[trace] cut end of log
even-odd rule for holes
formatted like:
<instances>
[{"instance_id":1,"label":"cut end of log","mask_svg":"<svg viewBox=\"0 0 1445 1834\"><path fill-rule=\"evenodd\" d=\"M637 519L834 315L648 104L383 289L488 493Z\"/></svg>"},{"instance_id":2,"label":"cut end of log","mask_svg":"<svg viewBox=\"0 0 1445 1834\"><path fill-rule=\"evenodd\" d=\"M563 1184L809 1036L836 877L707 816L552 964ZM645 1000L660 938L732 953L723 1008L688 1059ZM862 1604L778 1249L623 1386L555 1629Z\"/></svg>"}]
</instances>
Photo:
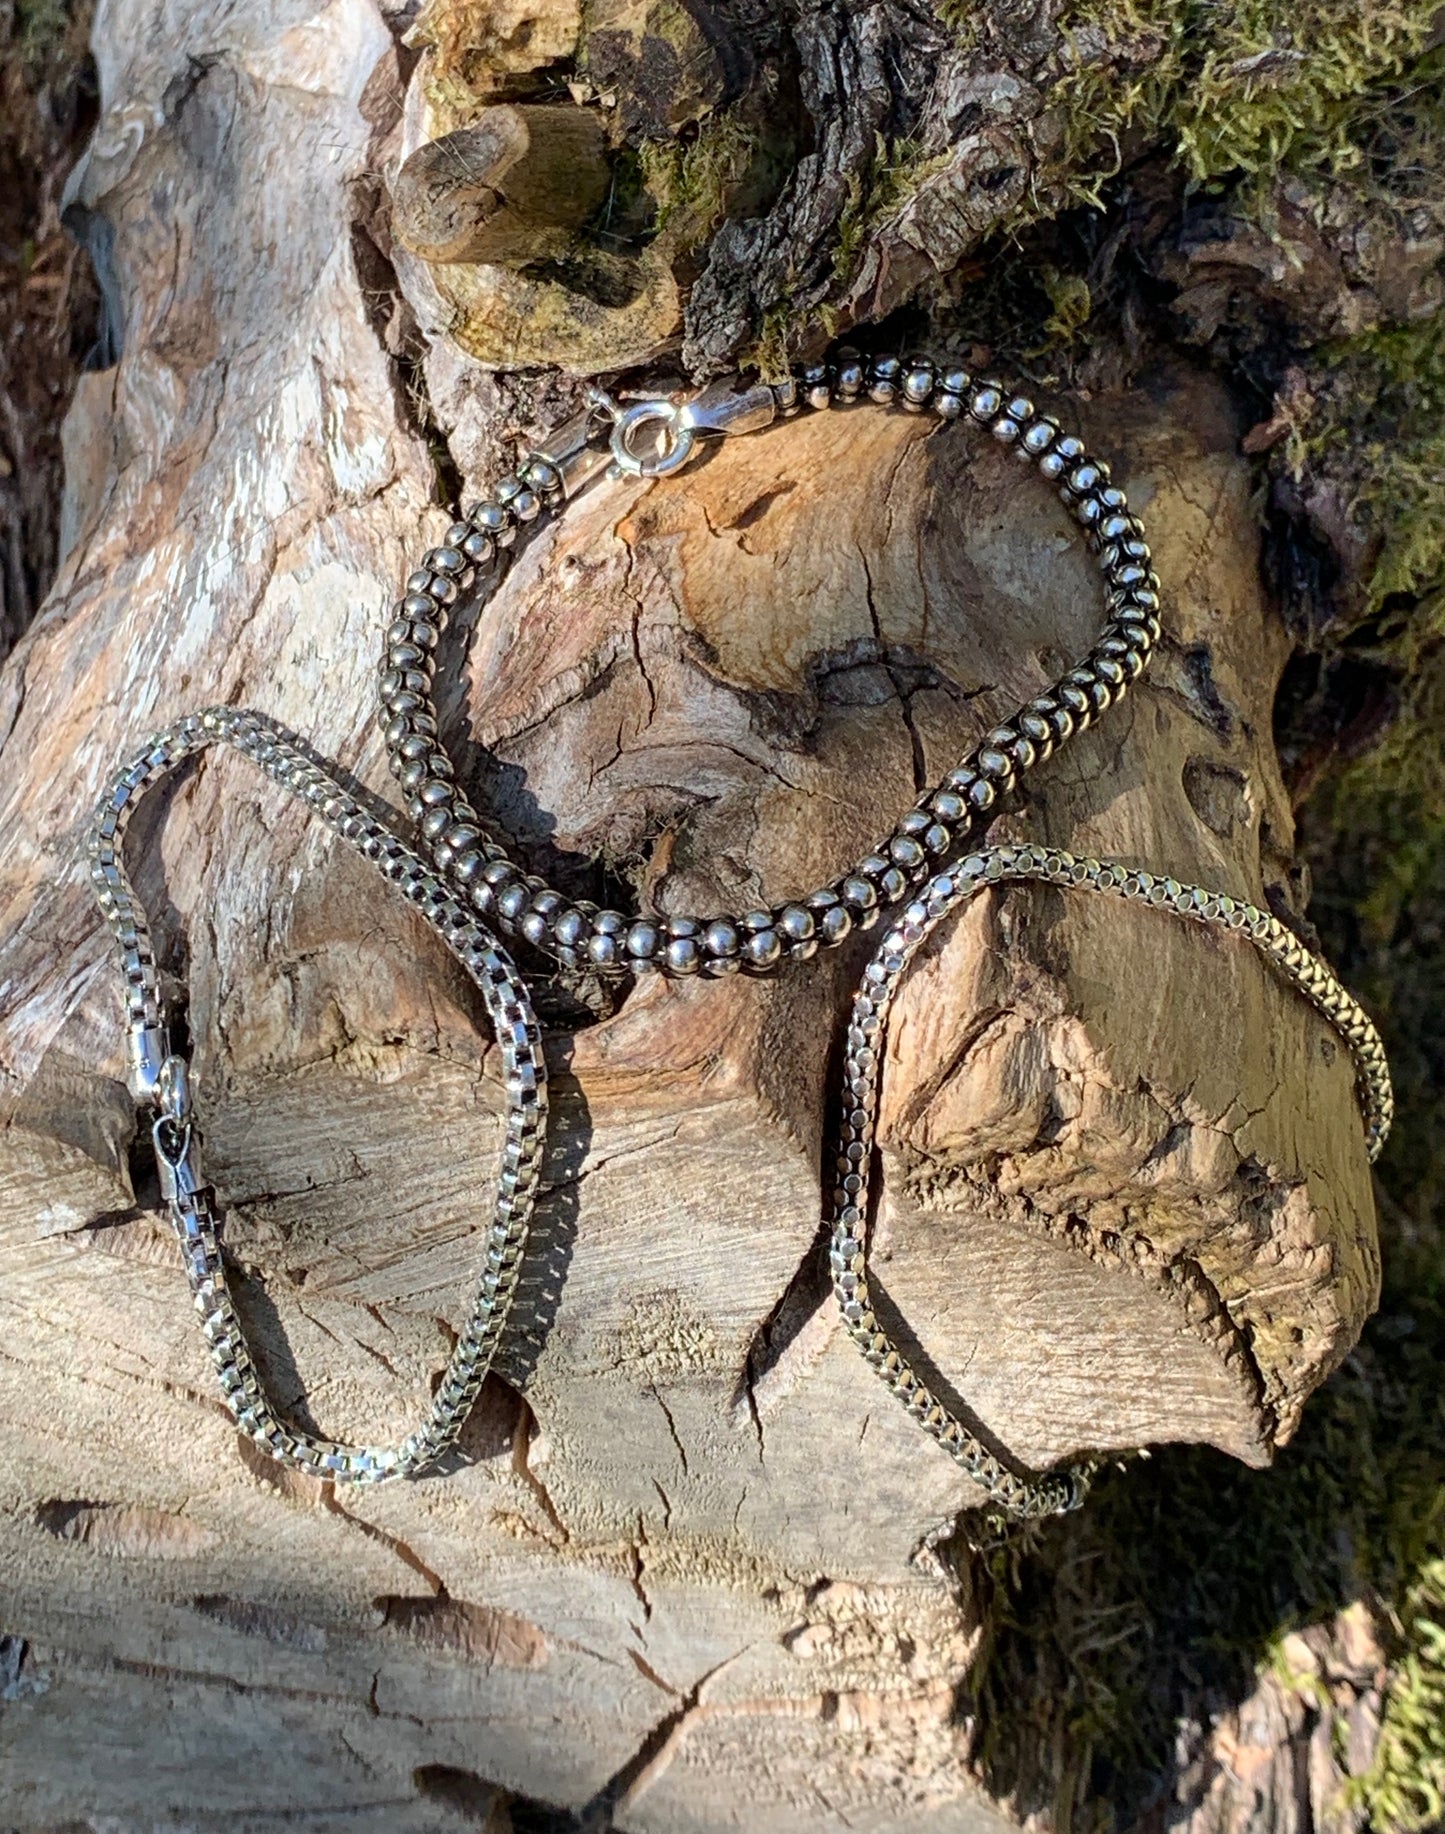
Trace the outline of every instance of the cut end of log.
<instances>
[{"instance_id":1,"label":"cut end of log","mask_svg":"<svg viewBox=\"0 0 1445 1834\"><path fill-rule=\"evenodd\" d=\"M472 124L424 143L405 160L392 186L393 232L401 245L423 260L436 264L481 263L515 267L561 257L606 196L609 180L602 128L595 112L568 104L549 105L497 105L483 110Z\"/></svg>"}]
</instances>

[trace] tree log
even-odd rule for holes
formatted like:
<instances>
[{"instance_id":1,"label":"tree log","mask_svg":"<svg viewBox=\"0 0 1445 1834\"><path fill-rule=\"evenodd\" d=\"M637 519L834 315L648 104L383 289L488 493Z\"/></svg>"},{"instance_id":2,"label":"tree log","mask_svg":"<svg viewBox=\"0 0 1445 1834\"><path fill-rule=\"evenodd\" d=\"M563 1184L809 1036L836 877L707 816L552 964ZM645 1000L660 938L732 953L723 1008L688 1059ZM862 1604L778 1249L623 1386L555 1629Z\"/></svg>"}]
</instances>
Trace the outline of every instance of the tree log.
<instances>
[{"instance_id":1,"label":"tree log","mask_svg":"<svg viewBox=\"0 0 1445 1834\"><path fill-rule=\"evenodd\" d=\"M242 1443L216 1395L155 1189L133 1172L114 975L77 852L90 805L114 760L156 724L217 699L259 706L379 790L390 791L371 715L373 662L396 582L444 526L428 451L372 320L351 250L351 193L396 120L396 56L369 0L243 16L108 0L95 31L106 108L79 192L113 222L126 307L125 356L74 408L67 447L103 452L67 513L77 538L43 613L0 677L0 985L4 991L0 1225L0 1569L12 1672L1 1703L0 1794L24 1831L91 1816L248 1828L272 1819L424 1830L490 1814L495 1789L601 1811L638 1834L727 1829L960 1834L1007 1825L971 1771L967 1678L982 1632L970 1565L945 1547L978 1492L881 1389L836 1324L817 1252L833 1058L867 943L765 982L637 983L588 1023L555 1024L550 1171L515 1332L451 1469L362 1495L281 1473ZM1145 911L1033 888L989 894L939 936L901 995L884 1092L878 1274L911 1335L992 1439L1024 1465L1187 1439L1263 1464L1359 1331L1378 1284L1372 1199L1346 1053L1247 948ZM800 893L868 849L921 787L1088 644L1100 616L1096 572L1039 482L966 432L859 407L722 444L678 480L599 486L528 543L495 596L453 627L444 714L468 780L537 867L578 888L604 869L662 912ZM502 1099L467 986L431 936L376 882L226 758L204 761L135 839L139 878L188 1001L205 1146L252 1325L284 1403L337 1436L395 1434L423 1408L473 1268ZM1132 698L1035 774L999 831L1111 855L1297 910L1301 901L1269 715L1289 644L1263 593L1241 429L1216 384L1176 364L1133 393L1064 404L1147 518L1167 596L1166 643Z\"/></svg>"},{"instance_id":2,"label":"tree log","mask_svg":"<svg viewBox=\"0 0 1445 1834\"><path fill-rule=\"evenodd\" d=\"M393 189L393 228L398 240L413 254L436 263L483 262L521 265L566 254L580 225L603 202L609 181L597 114L571 107L521 107L510 105L486 108L472 125L422 145L403 164Z\"/></svg>"},{"instance_id":3,"label":"tree log","mask_svg":"<svg viewBox=\"0 0 1445 1834\"><path fill-rule=\"evenodd\" d=\"M457 108L446 90L438 101L428 80L429 64L423 59L407 88L405 112L394 135L377 145L390 172L390 207L380 237L392 250L398 278L427 340L487 366L527 368L545 365L580 377L650 361L677 339L682 309L667 236L637 250L585 245L559 231L557 206L549 194L549 152L570 137L587 145L586 165L579 162L577 185L588 214L608 185L593 113L564 106L486 110L486 116L521 116L548 122L540 157L522 163L524 180L530 164L542 182L526 183L524 203L514 208L509 198L466 248L463 224L449 221L452 203L477 199L477 186L468 175L453 199L435 189L435 175L449 166L448 149L476 144L476 130L456 123L473 119L474 107ZM458 239L451 250L438 253L438 242L455 227ZM530 230L533 248L528 260L521 245ZM579 217L564 215L566 232L574 231ZM480 179L487 168L483 133Z\"/></svg>"}]
</instances>

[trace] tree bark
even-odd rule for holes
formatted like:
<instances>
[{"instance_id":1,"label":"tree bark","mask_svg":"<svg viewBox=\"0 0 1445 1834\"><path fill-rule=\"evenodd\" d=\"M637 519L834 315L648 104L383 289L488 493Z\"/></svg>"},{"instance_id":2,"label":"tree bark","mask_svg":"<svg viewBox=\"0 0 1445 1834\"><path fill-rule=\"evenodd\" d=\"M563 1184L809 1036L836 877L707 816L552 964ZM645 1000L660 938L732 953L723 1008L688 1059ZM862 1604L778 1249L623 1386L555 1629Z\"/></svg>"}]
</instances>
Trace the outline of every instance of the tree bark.
<instances>
[{"instance_id":1,"label":"tree bark","mask_svg":"<svg viewBox=\"0 0 1445 1834\"><path fill-rule=\"evenodd\" d=\"M505 1792L603 1814L636 1834L866 1828L896 1834L1008 1826L973 1773L967 1677L984 1631L970 1565L944 1548L979 1493L884 1393L837 1326L817 1251L833 1057L867 942L767 982L639 983L590 1016L549 982L554 1132L530 1269L509 1348L447 1473L358 1496L281 1472L247 1449L215 1395L157 1192L135 1173L113 972L77 852L90 806L115 759L177 713L219 700L258 706L371 785L390 790L371 716L373 663L396 584L444 526L425 425L400 381L353 225L365 180L396 141L403 82L391 33L369 0L235 12L110 0L96 22L104 112L77 194L112 223L127 312L123 360L82 389L67 425L74 541L45 610L0 677L0 984L4 989L0 1226L3 1627L24 1651L1 1695L0 1783L12 1822L29 1832L91 1815L233 1828L296 1821L424 1830L500 1815ZM991 1437L1021 1464L1191 1440L1264 1464L1358 1334L1379 1283L1373 1206L1348 1063L1323 1022L1238 943L1133 908L1032 889L987 895L940 936L900 997L885 1091L877 1268L910 1333ZM857 407L725 443L677 481L600 485L529 542L493 599L457 620L443 712L465 774L537 868L579 888L605 870L663 913L800 893L869 848L916 792L1088 644L1101 615L1095 572L1047 491L966 432ZM203 763L136 837L138 876L188 1004L207 1158L256 1335L284 1401L336 1436L396 1434L423 1407L471 1275L502 1099L467 987L428 931L229 758ZM1242 428L1218 385L1177 361L1132 391L1064 404L1147 519L1166 593L1167 641L1132 698L1038 771L998 831L1123 859L1296 911L1302 903L1270 712L1290 643L1263 590ZM504 443L502 400L476 395L457 463Z\"/></svg>"}]
</instances>

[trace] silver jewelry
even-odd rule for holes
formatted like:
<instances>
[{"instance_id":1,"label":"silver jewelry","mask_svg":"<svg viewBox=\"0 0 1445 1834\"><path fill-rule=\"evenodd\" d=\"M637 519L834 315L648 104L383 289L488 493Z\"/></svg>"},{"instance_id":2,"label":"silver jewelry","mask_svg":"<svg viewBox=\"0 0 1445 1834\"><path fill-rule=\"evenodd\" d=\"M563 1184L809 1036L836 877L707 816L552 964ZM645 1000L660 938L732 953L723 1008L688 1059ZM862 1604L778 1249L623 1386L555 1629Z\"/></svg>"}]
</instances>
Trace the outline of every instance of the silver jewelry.
<instances>
[{"instance_id":1,"label":"silver jewelry","mask_svg":"<svg viewBox=\"0 0 1445 1834\"><path fill-rule=\"evenodd\" d=\"M624 410L597 389L584 413L551 436L425 555L392 613L380 669L380 718L393 772L437 869L459 886L477 912L577 969L659 971L669 975L764 973L842 943L855 928L869 928L941 859L985 826L1005 790L1122 696L1143 669L1160 632L1158 585L1141 525L1103 465L1024 396L927 360L842 356L779 386L715 384L689 402L645 401ZM823 410L864 400L974 423L1051 481L1085 534L1104 578L1108 615L1102 636L1079 665L995 729L907 813L881 845L841 876L796 901L737 915L644 918L569 899L517 865L459 787L439 726L433 692L436 648L451 606L522 531L604 471L654 478L685 465L701 435L753 432L801 409Z\"/></svg>"},{"instance_id":2,"label":"silver jewelry","mask_svg":"<svg viewBox=\"0 0 1445 1834\"><path fill-rule=\"evenodd\" d=\"M123 972L131 1089L150 1124L161 1189L176 1231L200 1321L227 1402L240 1429L275 1459L325 1478L366 1484L418 1473L455 1440L490 1368L516 1289L539 1174L546 1114L546 1075L538 1026L525 984L504 952L463 901L402 840L280 729L254 713L214 707L160 732L115 778L96 811L87 842L92 878L119 950ZM476 1297L424 1422L397 1446L344 1446L303 1431L279 1418L266 1394L229 1289L218 1220L200 1169L199 1142L187 1060L171 1047L149 923L121 861L125 830L140 798L188 758L214 744L224 744L248 757L380 871L434 929L479 989L502 1055L508 1102L500 1176Z\"/></svg>"},{"instance_id":3,"label":"silver jewelry","mask_svg":"<svg viewBox=\"0 0 1445 1834\"><path fill-rule=\"evenodd\" d=\"M1247 937L1338 1031L1352 1052L1369 1158L1379 1155L1393 1118L1393 1096L1383 1044L1373 1024L1324 963L1275 917L1244 901L1132 868L1041 846L999 846L971 854L927 883L884 935L855 994L845 1049L842 1125L834 1164L830 1256L833 1286L846 1328L870 1365L923 1429L945 1448L1002 1513L1019 1520L1067 1512L1082 1502L1095 1467L1088 1463L1030 1479L1012 1472L929 1390L895 1345L875 1315L868 1285L867 1240L871 1158L889 1011L898 986L921 945L954 910L991 884L1028 880L1106 892Z\"/></svg>"},{"instance_id":4,"label":"silver jewelry","mask_svg":"<svg viewBox=\"0 0 1445 1834\"><path fill-rule=\"evenodd\" d=\"M842 356L780 386L714 385L689 402L644 401L624 411L600 391L423 559L392 619L380 672L381 717L391 764L436 871L281 730L255 714L216 707L163 731L116 778L89 831L90 868L123 959L132 1089L151 1121L160 1180L225 1397L241 1428L277 1459L341 1481L376 1482L421 1471L454 1441L490 1366L515 1291L539 1170L546 1110L546 1072L528 989L486 923L523 936L571 968L657 970L670 975L764 973L841 943L921 885L874 953L852 1007L832 1209L831 1273L846 1327L887 1386L1007 1516L1030 1518L1075 1508L1089 1487L1092 1464L1030 1478L1014 1473L931 1394L878 1323L867 1288L867 1208L879 1079L890 999L920 944L955 907L987 884L1030 879L1108 891L1246 934L1342 1033L1354 1055L1372 1159L1389 1129L1393 1103L1383 1049L1373 1026L1327 968L1272 916L1224 895L1039 846L986 848L923 883L933 862L978 835L1003 792L1128 690L1160 636L1158 587L1141 527L1106 470L1023 397L925 361ZM1081 664L990 734L901 820L886 842L848 873L800 900L738 917L643 919L569 900L514 864L457 787L433 706L434 653L450 607L521 530L604 472L654 478L682 468L702 435L753 432L804 406L819 410L862 398L980 424L1055 484L1087 538L1105 579L1109 616L1104 633ZM269 1404L228 1291L217 1221L201 1175L187 1064L170 1046L149 927L120 861L120 844L137 800L186 758L217 742L243 752L369 860L419 909L480 988L504 1058L509 1103L503 1164L478 1295L426 1421L398 1446L347 1448L286 1426Z\"/></svg>"}]
</instances>

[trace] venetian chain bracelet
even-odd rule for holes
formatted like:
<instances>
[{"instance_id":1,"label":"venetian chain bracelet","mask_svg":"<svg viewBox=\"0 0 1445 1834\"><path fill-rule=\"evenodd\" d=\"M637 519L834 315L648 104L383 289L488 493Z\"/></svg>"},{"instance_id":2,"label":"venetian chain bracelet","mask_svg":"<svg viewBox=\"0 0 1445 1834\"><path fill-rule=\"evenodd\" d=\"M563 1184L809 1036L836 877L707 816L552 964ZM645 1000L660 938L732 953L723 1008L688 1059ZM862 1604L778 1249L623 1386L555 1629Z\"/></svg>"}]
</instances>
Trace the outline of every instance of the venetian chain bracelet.
<instances>
[{"instance_id":1,"label":"venetian chain bracelet","mask_svg":"<svg viewBox=\"0 0 1445 1834\"><path fill-rule=\"evenodd\" d=\"M278 1459L342 1481L374 1482L421 1472L454 1440L490 1366L517 1283L542 1152L546 1086L537 1025L524 981L492 935L492 926L526 938L573 971L659 971L673 977L768 973L876 925L888 907L917 891L877 948L853 1005L845 1056L844 1115L833 1168L831 1267L845 1327L888 1387L1002 1513L1022 1519L1073 1509L1087 1491L1091 1465L1029 1478L1012 1471L930 1392L879 1324L869 1295L866 1238L873 1133L889 1002L918 947L956 906L986 885L1024 878L1114 892L1245 934L1329 1019L1353 1050L1372 1159L1389 1127L1392 1100L1382 1046L1370 1022L1329 971L1276 918L1220 894L1045 848L986 848L928 879L933 864L972 842L1017 778L1106 710L1141 672L1159 635L1158 587L1141 527L1104 467L1024 397L921 360L859 359L846 354L783 385L715 386L687 403L653 399L624 410L600 391L422 559L388 628L380 678L381 718L391 764L435 871L283 731L256 715L219 707L175 723L118 775L89 836L92 872L123 961L133 1093L150 1114L159 1174L223 1392L242 1429ZM655 478L681 469L704 434L752 432L802 408L821 410L861 400L976 422L1056 484L1101 567L1109 613L1102 635L1082 662L984 738L853 870L800 899L736 916L633 917L569 899L521 869L458 788L432 700L436 649L452 605L544 510L554 511L601 472ZM509 1102L501 1177L476 1301L425 1422L397 1447L344 1447L289 1426L271 1409L228 1289L217 1220L199 1171L186 1063L170 1049L149 928L119 859L125 826L139 796L190 756L217 742L243 752L400 887L478 985L502 1052Z\"/></svg>"},{"instance_id":2,"label":"venetian chain bracelet","mask_svg":"<svg viewBox=\"0 0 1445 1834\"><path fill-rule=\"evenodd\" d=\"M455 1441L491 1365L517 1286L544 1145L546 1078L539 1030L525 983L490 933L422 859L281 729L253 713L215 707L160 732L117 774L97 809L87 842L92 878L119 952L123 971L131 1089L148 1114L161 1190L177 1235L199 1318L225 1399L242 1431L280 1462L335 1480L368 1484L417 1473ZM497 1189L476 1297L424 1422L397 1446L344 1446L303 1431L279 1418L265 1391L231 1294L211 1195L202 1178L188 1064L171 1043L150 926L120 857L126 828L141 798L191 757L217 743L245 755L379 871L426 920L479 989L501 1056L508 1104Z\"/></svg>"}]
</instances>

